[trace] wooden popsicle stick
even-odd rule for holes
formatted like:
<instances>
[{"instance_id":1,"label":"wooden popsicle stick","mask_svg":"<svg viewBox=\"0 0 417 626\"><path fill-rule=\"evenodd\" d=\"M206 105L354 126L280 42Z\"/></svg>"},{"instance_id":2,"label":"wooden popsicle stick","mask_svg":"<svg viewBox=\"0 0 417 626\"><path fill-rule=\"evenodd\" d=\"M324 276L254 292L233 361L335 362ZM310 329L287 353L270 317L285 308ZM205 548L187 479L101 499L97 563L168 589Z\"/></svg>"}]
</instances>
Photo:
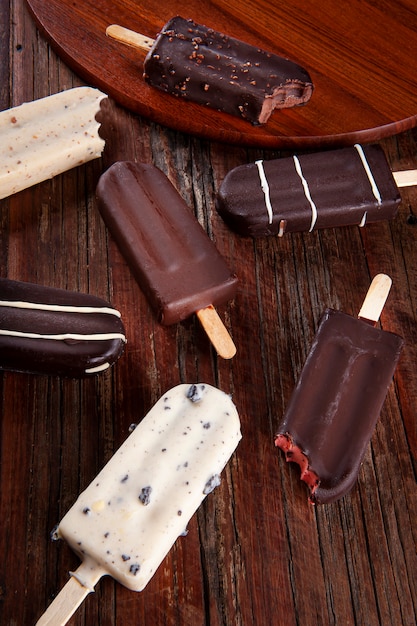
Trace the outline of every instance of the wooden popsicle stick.
<instances>
[{"instance_id":1,"label":"wooden popsicle stick","mask_svg":"<svg viewBox=\"0 0 417 626\"><path fill-rule=\"evenodd\" d=\"M392 280L387 274L378 274L373 279L358 315L358 318L375 323L378 322L379 318L384 306L392 284Z\"/></svg>"},{"instance_id":2,"label":"wooden popsicle stick","mask_svg":"<svg viewBox=\"0 0 417 626\"><path fill-rule=\"evenodd\" d=\"M401 171L393 172L393 176L396 183L398 187L404 187L413 186L417 185L417 170L407 170Z\"/></svg>"},{"instance_id":3,"label":"wooden popsicle stick","mask_svg":"<svg viewBox=\"0 0 417 626\"><path fill-rule=\"evenodd\" d=\"M35 626L64 626L82 603L89 593L94 592L94 587L98 581L106 572L98 568L91 568L91 564L83 562L73 574L72 572L70 578L41 617L40 617Z\"/></svg>"},{"instance_id":4,"label":"wooden popsicle stick","mask_svg":"<svg viewBox=\"0 0 417 626\"><path fill-rule=\"evenodd\" d=\"M227 359L232 358L236 353L236 347L231 337L214 307L211 305L196 312L198 318L206 333L217 352L220 357Z\"/></svg>"},{"instance_id":5,"label":"wooden popsicle stick","mask_svg":"<svg viewBox=\"0 0 417 626\"><path fill-rule=\"evenodd\" d=\"M131 30L115 24L114 24L107 27L106 31L106 35L115 40L131 47L145 51L149 51L154 43L155 40L151 38Z\"/></svg>"}]
</instances>

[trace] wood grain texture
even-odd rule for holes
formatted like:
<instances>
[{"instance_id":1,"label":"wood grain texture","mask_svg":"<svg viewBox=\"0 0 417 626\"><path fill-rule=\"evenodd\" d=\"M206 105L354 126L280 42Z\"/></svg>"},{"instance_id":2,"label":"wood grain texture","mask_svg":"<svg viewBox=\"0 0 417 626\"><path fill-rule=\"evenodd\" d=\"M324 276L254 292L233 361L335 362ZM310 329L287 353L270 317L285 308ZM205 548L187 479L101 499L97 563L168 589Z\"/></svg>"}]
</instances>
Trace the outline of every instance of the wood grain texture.
<instances>
[{"instance_id":1,"label":"wood grain texture","mask_svg":"<svg viewBox=\"0 0 417 626\"><path fill-rule=\"evenodd\" d=\"M145 590L137 595L108 578L103 579L70 621L71 626L143 626L268 626L272 624L320 626L414 626L417 620L417 501L416 497L417 407L417 188L404 189L398 216L392 222L251 241L232 235L212 207L214 195L229 168L260 158L284 157L287 152L221 144L163 127L108 100L101 115L106 147L103 157L0 202L0 276L89 292L108 299L122 312L128 339L125 353L113 369L86 381L0 372L1 439L0 490L0 626L33 625L80 562L64 542L51 543L50 531L127 436L130 424L141 419L164 391L181 382L207 381L232 394L241 415L243 438L224 475L221 486L210 495L189 525L189 534L177 542ZM390 275L394 282L380 325L405 337L405 348L354 490L336 504L311 508L297 467L287 465L273 445L273 436L301 369L323 309L328 305L356 315L373 276L381 271ZM158 325L122 257L102 223L95 201L95 186L102 171L119 158L155 163L167 174L241 280L236 299L218 310L237 344L238 354L229 362L216 357L196 317L170 328ZM0 71L9 89L0 89L1 109L84 83L55 54L36 28L23 0L0 0L0 32L1 58L10 60ZM394 170L417 167L417 132L412 130L381 142ZM401 17L406 5L399 3Z\"/></svg>"},{"instance_id":2,"label":"wood grain texture","mask_svg":"<svg viewBox=\"0 0 417 626\"><path fill-rule=\"evenodd\" d=\"M85 80L99 87L124 106L170 128L229 143L278 148L339 145L377 140L413 127L417 122L417 93L415 88L417 36L417 8L414 0L352 0L341 9L339 0L275 2L264 0L215 0L210 2L167 0L161 4L158 0L87 0L77 3L67 0L26 0L41 29L65 61ZM315 88L312 98L306 106L274 113L267 125L258 128L237 118L168 96L144 83L142 76L144 54L105 37L106 26L116 23L153 38L170 18L178 14L204 24L299 63L310 72Z\"/></svg>"}]
</instances>

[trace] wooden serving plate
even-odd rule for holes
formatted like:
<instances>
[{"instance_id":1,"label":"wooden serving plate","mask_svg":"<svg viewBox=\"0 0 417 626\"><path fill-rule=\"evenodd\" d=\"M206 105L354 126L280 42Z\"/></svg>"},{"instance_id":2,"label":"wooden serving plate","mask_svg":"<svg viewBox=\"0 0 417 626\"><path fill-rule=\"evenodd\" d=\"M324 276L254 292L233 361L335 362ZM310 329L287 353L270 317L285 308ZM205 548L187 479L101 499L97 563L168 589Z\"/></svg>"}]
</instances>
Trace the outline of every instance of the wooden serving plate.
<instances>
[{"instance_id":1,"label":"wooden serving plate","mask_svg":"<svg viewBox=\"0 0 417 626\"><path fill-rule=\"evenodd\" d=\"M189 0L185 6L179 0L84 0L76 3L71 0L26 0L38 26L65 62L87 82L101 89L123 106L165 126L211 139L238 144L267 147L320 147L373 141L409 129L417 124L416 54L417 48L417 6L414 0L368 0L351 0L341 6L340 0L275 2L264 0L218 0L211 1ZM177 14L193 19L297 62L309 71L315 86L314 95L306 106L274 113L267 125L255 127L239 119L164 94L145 84L142 78L143 54L106 37L105 30L109 24L116 23L154 38L168 19Z\"/></svg>"}]
</instances>

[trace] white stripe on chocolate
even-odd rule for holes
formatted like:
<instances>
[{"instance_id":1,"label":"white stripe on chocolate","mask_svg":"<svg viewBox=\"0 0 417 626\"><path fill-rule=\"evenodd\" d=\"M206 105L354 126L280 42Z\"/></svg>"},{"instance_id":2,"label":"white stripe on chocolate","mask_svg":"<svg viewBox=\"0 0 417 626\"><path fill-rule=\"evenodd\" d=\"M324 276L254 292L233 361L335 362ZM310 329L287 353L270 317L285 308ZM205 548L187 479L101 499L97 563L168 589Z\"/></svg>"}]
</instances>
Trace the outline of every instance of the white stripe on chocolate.
<instances>
[{"instance_id":1,"label":"white stripe on chocolate","mask_svg":"<svg viewBox=\"0 0 417 626\"><path fill-rule=\"evenodd\" d=\"M88 314L100 313L105 314L113 315L120 318L121 316L120 312L110 307L90 307L66 305L50 304L37 303L22 301L12 301L0 300L0 306L14 308L24 308L34 310L42 310L49 311Z\"/></svg>"},{"instance_id":2,"label":"white stripe on chocolate","mask_svg":"<svg viewBox=\"0 0 417 626\"><path fill-rule=\"evenodd\" d=\"M311 196L309 188L308 183L303 174L300 162L297 156L294 155L293 158L295 166L296 171L300 178L302 183L305 195L310 204L312 212L311 224L310 227L309 232L313 231L317 218L317 209L315 204Z\"/></svg>"},{"instance_id":3,"label":"white stripe on chocolate","mask_svg":"<svg viewBox=\"0 0 417 626\"><path fill-rule=\"evenodd\" d=\"M43 334L33 333L3 329L0 329L0 335L26 338L31 339L39 339L63 341L71 340L78 341L102 341L118 339L126 342L126 338L124 334L120 333L108 333L86 334L86 335L74 333L52 334Z\"/></svg>"},{"instance_id":4,"label":"white stripe on chocolate","mask_svg":"<svg viewBox=\"0 0 417 626\"><path fill-rule=\"evenodd\" d=\"M88 374L93 374L98 373L104 371L110 367L110 364L111 363L107 362L103 364L102 365L90 368L85 369L85 373Z\"/></svg>"},{"instance_id":5,"label":"white stripe on chocolate","mask_svg":"<svg viewBox=\"0 0 417 626\"><path fill-rule=\"evenodd\" d=\"M353 145L356 149L360 157L371 186L373 194L377 201L378 205L381 205L382 199L379 190L364 152L362 146L358 144Z\"/></svg>"},{"instance_id":6,"label":"white stripe on chocolate","mask_svg":"<svg viewBox=\"0 0 417 626\"><path fill-rule=\"evenodd\" d=\"M261 184L261 188L264 194L265 202L268 214L269 224L271 224L273 219L273 211L271 202L270 197L270 191L269 186L263 165L263 160L259 160L254 163L257 165L260 180Z\"/></svg>"},{"instance_id":7,"label":"white stripe on chocolate","mask_svg":"<svg viewBox=\"0 0 417 626\"><path fill-rule=\"evenodd\" d=\"M361 221L359 225L360 227L364 227L366 222L367 216L367 211L365 211Z\"/></svg>"}]
</instances>

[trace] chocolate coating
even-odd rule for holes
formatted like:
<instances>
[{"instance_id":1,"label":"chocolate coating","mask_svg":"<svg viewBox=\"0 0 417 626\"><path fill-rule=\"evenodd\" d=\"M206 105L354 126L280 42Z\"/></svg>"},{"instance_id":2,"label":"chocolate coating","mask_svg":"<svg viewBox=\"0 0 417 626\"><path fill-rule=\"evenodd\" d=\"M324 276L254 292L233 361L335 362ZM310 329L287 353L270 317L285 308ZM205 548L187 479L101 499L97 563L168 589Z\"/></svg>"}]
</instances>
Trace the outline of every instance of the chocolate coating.
<instances>
[{"instance_id":1,"label":"chocolate coating","mask_svg":"<svg viewBox=\"0 0 417 626\"><path fill-rule=\"evenodd\" d=\"M260 49L194 22L177 16L171 19L159 34L144 63L144 78L149 84L166 92L242 118L254 124L266 123L275 108L279 109L292 107L306 103L312 95L313 87L308 71L291 61Z\"/></svg>"},{"instance_id":2,"label":"chocolate coating","mask_svg":"<svg viewBox=\"0 0 417 626\"><path fill-rule=\"evenodd\" d=\"M101 214L132 272L151 305L160 323L170 325L185 319L200 309L221 304L233 298L237 288L237 278L230 271L217 249L176 190L162 171L150 164L138 164L131 162L116 162L101 176L97 188L97 198Z\"/></svg>"},{"instance_id":3,"label":"chocolate coating","mask_svg":"<svg viewBox=\"0 0 417 626\"><path fill-rule=\"evenodd\" d=\"M382 148L377 144L361 147L351 147L249 164L236 167L227 174L219 190L216 200L217 210L229 227L242 236L258 237L351 225L359 225L393 218L396 214L401 198ZM365 164L361 157L360 149L364 153ZM372 172L368 174L366 164ZM270 212L267 208L270 201Z\"/></svg>"},{"instance_id":4,"label":"chocolate coating","mask_svg":"<svg viewBox=\"0 0 417 626\"><path fill-rule=\"evenodd\" d=\"M0 369L37 374L57 375L75 378L85 377L106 369L118 359L123 351L125 343L125 332L119 313L104 300L91 295L0 278Z\"/></svg>"},{"instance_id":5,"label":"chocolate coating","mask_svg":"<svg viewBox=\"0 0 417 626\"><path fill-rule=\"evenodd\" d=\"M373 433L402 349L403 341L398 335L373 327L369 323L328 308L323 316L317 333L299 379L277 433L275 442L286 454L287 461L296 461L302 469L301 478L310 486L310 500L316 504L332 502L350 491L356 481L361 462Z\"/></svg>"}]
</instances>

